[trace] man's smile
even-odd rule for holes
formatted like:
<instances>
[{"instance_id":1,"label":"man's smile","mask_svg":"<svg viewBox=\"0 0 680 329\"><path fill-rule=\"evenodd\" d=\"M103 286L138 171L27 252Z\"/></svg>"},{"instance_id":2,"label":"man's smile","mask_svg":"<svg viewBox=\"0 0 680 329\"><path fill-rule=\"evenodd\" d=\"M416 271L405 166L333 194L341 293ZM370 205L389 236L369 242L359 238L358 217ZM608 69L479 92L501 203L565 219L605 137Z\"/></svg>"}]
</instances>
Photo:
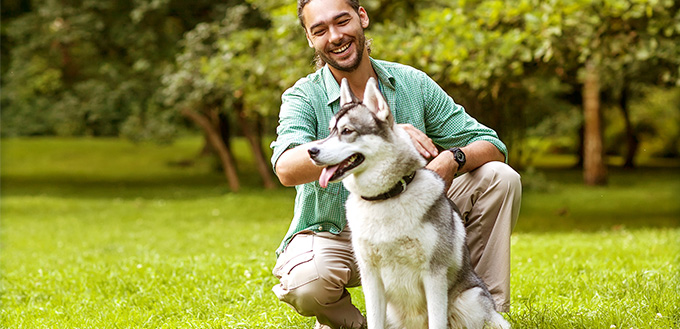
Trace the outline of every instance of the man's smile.
<instances>
[{"instance_id":1,"label":"man's smile","mask_svg":"<svg viewBox=\"0 0 680 329\"><path fill-rule=\"evenodd\" d=\"M332 52L330 53L336 54L340 54L344 52L350 47L351 43L352 42L349 42L347 43L341 47L330 51Z\"/></svg>"}]
</instances>

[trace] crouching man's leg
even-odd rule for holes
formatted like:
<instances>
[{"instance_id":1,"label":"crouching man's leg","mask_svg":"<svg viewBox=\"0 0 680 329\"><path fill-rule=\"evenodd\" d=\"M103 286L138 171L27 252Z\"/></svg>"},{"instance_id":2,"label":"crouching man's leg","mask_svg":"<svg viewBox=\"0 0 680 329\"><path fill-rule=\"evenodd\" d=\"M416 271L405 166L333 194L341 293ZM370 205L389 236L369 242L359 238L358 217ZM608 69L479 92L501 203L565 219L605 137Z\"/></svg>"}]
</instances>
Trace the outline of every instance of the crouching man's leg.
<instances>
[{"instance_id":1,"label":"crouching man's leg","mask_svg":"<svg viewBox=\"0 0 680 329\"><path fill-rule=\"evenodd\" d=\"M356 266L350 240L350 232L346 230L339 235L328 233L303 232L296 235L279 258L273 272L281 282L272 289L279 299L289 304L300 314L304 316L315 316L318 323L328 326L333 329L348 328L361 328L365 321L361 313L351 302L351 297L346 288L360 285L359 272Z\"/></svg>"},{"instance_id":2,"label":"crouching man's leg","mask_svg":"<svg viewBox=\"0 0 680 329\"><path fill-rule=\"evenodd\" d=\"M448 195L456 204L462 212L468 236L467 241L471 256L471 261L474 269L487 285L496 303L497 311L508 312L510 308L510 236L518 217L521 201L521 183L519 174L504 162L488 162L475 170L454 179Z\"/></svg>"}]
</instances>

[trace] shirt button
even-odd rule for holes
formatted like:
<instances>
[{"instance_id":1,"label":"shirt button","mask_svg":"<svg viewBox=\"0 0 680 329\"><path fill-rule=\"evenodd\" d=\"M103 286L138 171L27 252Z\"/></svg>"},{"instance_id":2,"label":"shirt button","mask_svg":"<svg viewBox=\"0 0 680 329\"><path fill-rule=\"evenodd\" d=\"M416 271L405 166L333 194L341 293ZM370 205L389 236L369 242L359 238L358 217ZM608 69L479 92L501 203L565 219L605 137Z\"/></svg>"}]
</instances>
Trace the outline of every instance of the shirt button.
<instances>
[{"instance_id":1,"label":"shirt button","mask_svg":"<svg viewBox=\"0 0 680 329\"><path fill-rule=\"evenodd\" d=\"M319 226L318 228L319 230L323 230L323 226Z\"/></svg>"}]
</instances>

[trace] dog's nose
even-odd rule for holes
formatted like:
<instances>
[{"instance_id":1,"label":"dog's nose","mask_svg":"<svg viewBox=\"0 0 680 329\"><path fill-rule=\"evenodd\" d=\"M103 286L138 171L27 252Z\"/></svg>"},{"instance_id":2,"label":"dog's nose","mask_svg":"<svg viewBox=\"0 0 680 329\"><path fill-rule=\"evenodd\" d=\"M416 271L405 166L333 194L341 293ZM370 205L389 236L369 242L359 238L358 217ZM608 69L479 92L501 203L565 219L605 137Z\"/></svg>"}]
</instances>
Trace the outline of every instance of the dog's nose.
<instances>
[{"instance_id":1,"label":"dog's nose","mask_svg":"<svg viewBox=\"0 0 680 329\"><path fill-rule=\"evenodd\" d=\"M314 158L315 157L320 153L320 149L316 147L312 147L308 149L308 154L309 152L310 157Z\"/></svg>"}]
</instances>

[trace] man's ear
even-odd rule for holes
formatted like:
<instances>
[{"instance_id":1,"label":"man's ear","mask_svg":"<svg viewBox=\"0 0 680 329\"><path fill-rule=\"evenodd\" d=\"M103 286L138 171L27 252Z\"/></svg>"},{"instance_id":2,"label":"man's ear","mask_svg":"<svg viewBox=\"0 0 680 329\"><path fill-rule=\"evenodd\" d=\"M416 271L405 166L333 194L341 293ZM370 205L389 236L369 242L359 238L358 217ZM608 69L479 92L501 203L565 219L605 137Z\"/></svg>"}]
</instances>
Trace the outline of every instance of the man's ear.
<instances>
[{"instance_id":1,"label":"man's ear","mask_svg":"<svg viewBox=\"0 0 680 329\"><path fill-rule=\"evenodd\" d=\"M360 6L358 12L359 17L362 28L366 29L369 25L370 21L368 15L366 11L363 7Z\"/></svg>"}]
</instances>

